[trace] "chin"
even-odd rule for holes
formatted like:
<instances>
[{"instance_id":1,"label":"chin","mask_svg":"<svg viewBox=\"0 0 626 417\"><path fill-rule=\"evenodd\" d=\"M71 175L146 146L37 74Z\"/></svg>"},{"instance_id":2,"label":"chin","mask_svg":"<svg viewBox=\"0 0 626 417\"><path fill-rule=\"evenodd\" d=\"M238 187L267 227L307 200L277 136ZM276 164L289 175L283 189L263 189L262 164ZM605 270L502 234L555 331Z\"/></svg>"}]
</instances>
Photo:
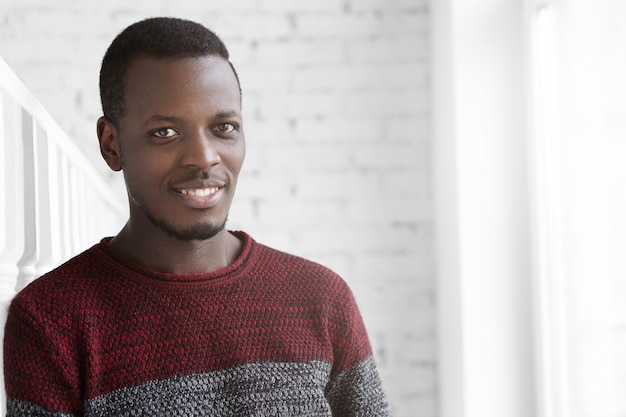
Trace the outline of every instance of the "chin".
<instances>
[{"instance_id":1,"label":"chin","mask_svg":"<svg viewBox=\"0 0 626 417\"><path fill-rule=\"evenodd\" d=\"M209 240L224 230L225 230L226 220L220 224L221 223L201 223L185 227L175 226L155 218L149 215L148 217L153 224L154 225L166 233L170 236L182 241L200 241Z\"/></svg>"}]
</instances>

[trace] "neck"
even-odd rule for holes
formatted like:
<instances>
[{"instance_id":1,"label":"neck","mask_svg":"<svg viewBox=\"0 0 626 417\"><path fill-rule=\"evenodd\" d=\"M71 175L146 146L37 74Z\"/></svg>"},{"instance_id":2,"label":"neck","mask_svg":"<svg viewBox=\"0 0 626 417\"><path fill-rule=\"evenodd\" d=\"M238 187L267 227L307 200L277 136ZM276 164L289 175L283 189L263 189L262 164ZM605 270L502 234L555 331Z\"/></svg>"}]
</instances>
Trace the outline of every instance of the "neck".
<instances>
[{"instance_id":1,"label":"neck","mask_svg":"<svg viewBox=\"0 0 626 417\"><path fill-rule=\"evenodd\" d=\"M147 268L162 272L180 275L185 274L200 274L212 272L224 268L234 262L240 251L242 244L237 238L224 229L208 240L196 240L184 241L169 235L163 231L156 230L152 233L135 233L129 221L117 236L112 239L109 244L112 249L126 258Z\"/></svg>"}]
</instances>

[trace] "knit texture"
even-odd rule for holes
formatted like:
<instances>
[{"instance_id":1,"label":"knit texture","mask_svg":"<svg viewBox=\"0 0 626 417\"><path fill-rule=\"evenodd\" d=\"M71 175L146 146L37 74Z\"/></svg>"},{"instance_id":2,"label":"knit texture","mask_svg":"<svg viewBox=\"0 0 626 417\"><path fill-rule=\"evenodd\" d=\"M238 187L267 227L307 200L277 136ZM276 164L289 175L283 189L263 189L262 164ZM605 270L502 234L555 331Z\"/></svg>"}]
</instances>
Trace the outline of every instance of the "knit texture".
<instances>
[{"instance_id":1,"label":"knit texture","mask_svg":"<svg viewBox=\"0 0 626 417\"><path fill-rule=\"evenodd\" d=\"M8 398L7 416L141 416L145 415L204 416L388 416L389 412L361 317L351 292L343 280L324 266L260 245L243 232L234 232L244 243L242 253L233 264L222 270L202 275L172 275L146 269L121 258L109 250L106 239L34 282L16 296L10 307L4 342L5 381Z\"/></svg>"}]
</instances>

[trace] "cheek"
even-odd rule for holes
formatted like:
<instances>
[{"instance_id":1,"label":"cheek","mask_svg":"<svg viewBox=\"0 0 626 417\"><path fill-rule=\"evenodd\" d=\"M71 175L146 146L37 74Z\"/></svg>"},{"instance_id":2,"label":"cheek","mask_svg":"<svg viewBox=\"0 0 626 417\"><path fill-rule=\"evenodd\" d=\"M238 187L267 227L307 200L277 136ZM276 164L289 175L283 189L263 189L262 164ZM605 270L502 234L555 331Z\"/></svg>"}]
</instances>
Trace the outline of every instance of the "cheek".
<instances>
[{"instance_id":1,"label":"cheek","mask_svg":"<svg viewBox=\"0 0 626 417\"><path fill-rule=\"evenodd\" d=\"M245 148L245 143L242 141L233 152L229 160L229 165L230 165L234 175L237 177L243 165L245 158L246 149Z\"/></svg>"},{"instance_id":2,"label":"cheek","mask_svg":"<svg viewBox=\"0 0 626 417\"><path fill-rule=\"evenodd\" d=\"M127 186L137 189L148 189L147 184L158 184L162 177L162 173L160 173L160 167L159 160L154 158L149 158L145 156L141 158L137 158L130 154L122 154L123 165L122 166L123 173Z\"/></svg>"}]
</instances>

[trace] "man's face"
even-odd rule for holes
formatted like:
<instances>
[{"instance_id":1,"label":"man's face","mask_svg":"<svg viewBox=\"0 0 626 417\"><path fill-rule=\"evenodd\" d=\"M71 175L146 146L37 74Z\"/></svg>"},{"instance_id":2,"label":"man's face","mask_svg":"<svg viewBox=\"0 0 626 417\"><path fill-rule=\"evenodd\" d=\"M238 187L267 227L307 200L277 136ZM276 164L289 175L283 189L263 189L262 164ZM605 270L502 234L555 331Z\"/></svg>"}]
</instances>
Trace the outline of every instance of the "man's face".
<instances>
[{"instance_id":1,"label":"man's face","mask_svg":"<svg viewBox=\"0 0 626 417\"><path fill-rule=\"evenodd\" d=\"M182 240L207 239L223 230L234 193L238 176L244 160L245 150L239 85L228 62L220 57L208 56L199 58L163 59L148 57L138 58L131 66L126 77L125 94L125 114L119 121L119 129L108 127L116 134L118 161L106 160L113 169L122 168L129 196L131 223L133 227L156 228Z\"/></svg>"}]
</instances>

